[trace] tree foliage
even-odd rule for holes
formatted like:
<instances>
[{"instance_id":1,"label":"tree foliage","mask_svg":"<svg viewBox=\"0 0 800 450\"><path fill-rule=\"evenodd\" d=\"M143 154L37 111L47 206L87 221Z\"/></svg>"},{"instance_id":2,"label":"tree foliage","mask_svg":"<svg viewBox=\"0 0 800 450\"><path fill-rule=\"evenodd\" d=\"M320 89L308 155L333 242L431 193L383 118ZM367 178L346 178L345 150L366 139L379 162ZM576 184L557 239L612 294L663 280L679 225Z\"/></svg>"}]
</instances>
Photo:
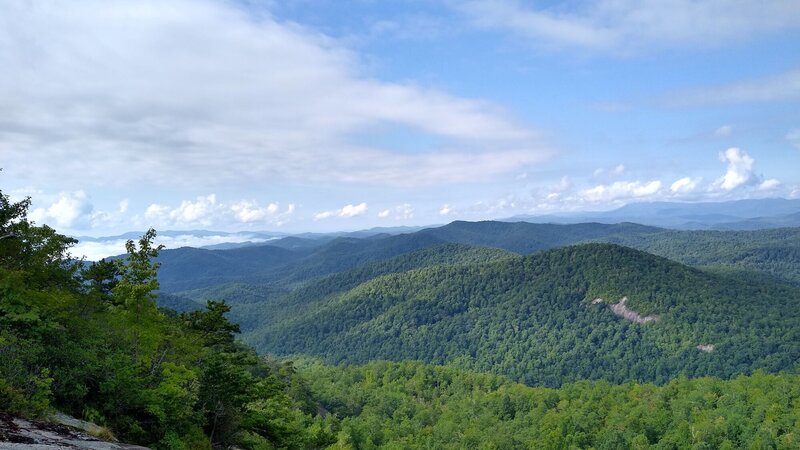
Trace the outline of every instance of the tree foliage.
<instances>
[{"instance_id":1,"label":"tree foliage","mask_svg":"<svg viewBox=\"0 0 800 450\"><path fill-rule=\"evenodd\" d=\"M292 316L263 317L260 327L246 336L259 350L287 355L301 353L317 355L330 362L363 363L373 359L416 359L437 364L454 363L469 369L499 373L531 385L555 386L580 379L604 379L615 383L636 380L663 383L675 377L712 375L728 378L760 368L773 372L793 367L800 358L800 289L778 283L735 279L703 272L650 254L612 244L588 244L546 251L525 257L508 257L490 262L459 265L438 265L380 276L339 293L303 300ZM640 313L659 315L658 322L641 324L618 317L607 306L628 296L627 306ZM702 344L714 344L711 353L697 349Z\"/></svg>"},{"instance_id":2,"label":"tree foliage","mask_svg":"<svg viewBox=\"0 0 800 450\"><path fill-rule=\"evenodd\" d=\"M771 375L758 371L750 376L740 376L728 381L711 378L688 379L680 377L662 386L630 382L619 385L585 381L564 385L560 389L534 388L514 383L500 376L466 372L455 368L426 365L418 362L374 362L358 367L326 366L312 360L300 361L301 371L310 381L311 390L329 410L341 420L341 429L332 448L383 449L460 449L465 448L510 449L792 449L800 447L800 376L794 373Z\"/></svg>"},{"instance_id":3,"label":"tree foliage","mask_svg":"<svg viewBox=\"0 0 800 450\"><path fill-rule=\"evenodd\" d=\"M75 241L45 226L38 226L27 219L28 200L15 203L0 192L0 236L10 236L0 240L0 410L32 416L46 415L54 408L108 426L120 439L166 449L197 449L235 445L251 448L312 448L333 440L333 436L309 410L304 392L295 390L280 365L264 361L234 339L239 327L224 317L230 308L223 302L209 301L205 310L178 315L155 307L158 265L154 260L161 248L153 243L157 233L151 229L136 243L128 240L126 258L89 264L69 259L68 249ZM316 433L309 432L318 421Z\"/></svg>"}]
</instances>

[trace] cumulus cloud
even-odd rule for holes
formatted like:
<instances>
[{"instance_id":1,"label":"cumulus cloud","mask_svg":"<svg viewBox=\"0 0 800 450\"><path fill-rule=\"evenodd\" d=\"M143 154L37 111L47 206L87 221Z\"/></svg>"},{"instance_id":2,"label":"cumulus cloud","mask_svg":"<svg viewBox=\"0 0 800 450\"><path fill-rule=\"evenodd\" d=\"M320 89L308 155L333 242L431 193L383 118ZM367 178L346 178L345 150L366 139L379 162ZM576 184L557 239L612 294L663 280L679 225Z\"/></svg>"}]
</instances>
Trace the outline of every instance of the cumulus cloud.
<instances>
[{"instance_id":1,"label":"cumulus cloud","mask_svg":"<svg viewBox=\"0 0 800 450\"><path fill-rule=\"evenodd\" d=\"M128 211L129 205L129 201L128 199L124 199L119 202L119 212L124 214Z\"/></svg>"},{"instance_id":2,"label":"cumulus cloud","mask_svg":"<svg viewBox=\"0 0 800 450\"><path fill-rule=\"evenodd\" d=\"M362 202L361 204L355 205L348 204L341 209L338 215L341 217L348 218L357 216L363 214L367 211L368 207L366 203Z\"/></svg>"},{"instance_id":3,"label":"cumulus cloud","mask_svg":"<svg viewBox=\"0 0 800 450\"><path fill-rule=\"evenodd\" d=\"M755 160L746 153L738 148L730 148L723 152L720 152L719 157L721 161L727 164L727 172L713 184L712 188L726 191L730 191L739 187L756 181L753 171Z\"/></svg>"},{"instance_id":4,"label":"cumulus cloud","mask_svg":"<svg viewBox=\"0 0 800 450\"><path fill-rule=\"evenodd\" d=\"M43 223L54 226L58 228L73 229L85 229L89 227L93 218L94 207L86 193L82 190L70 192L63 192L59 194L56 200L46 207L41 207L33 209L30 213L31 220L39 223Z\"/></svg>"},{"instance_id":5,"label":"cumulus cloud","mask_svg":"<svg viewBox=\"0 0 800 450\"><path fill-rule=\"evenodd\" d=\"M395 220L401 220L412 219L414 216L414 209L412 205L407 203L399 205L392 209L386 209L381 211L376 215L383 220L392 216L392 212L394 212L394 216L393 216Z\"/></svg>"},{"instance_id":6,"label":"cumulus cloud","mask_svg":"<svg viewBox=\"0 0 800 450\"><path fill-rule=\"evenodd\" d=\"M571 178L567 176L562 176L557 184L552 188L554 192L565 192L573 188L573 182Z\"/></svg>"},{"instance_id":7,"label":"cumulus cloud","mask_svg":"<svg viewBox=\"0 0 800 450\"><path fill-rule=\"evenodd\" d=\"M265 207L261 207L254 201L243 200L231 206L232 211L234 212L239 221L247 223L263 219L268 216L273 215L278 211L278 203L271 203Z\"/></svg>"},{"instance_id":8,"label":"cumulus cloud","mask_svg":"<svg viewBox=\"0 0 800 450\"><path fill-rule=\"evenodd\" d=\"M657 180L647 182L637 181L620 181L607 185L598 185L594 187L580 191L579 196L582 199L589 202L610 202L647 197L656 194L660 190L662 185L661 181Z\"/></svg>"},{"instance_id":9,"label":"cumulus cloud","mask_svg":"<svg viewBox=\"0 0 800 450\"><path fill-rule=\"evenodd\" d=\"M148 226L169 227L194 227L227 226L232 223L243 224L258 224L283 225L295 211L295 204L289 204L282 212L279 203L275 202L262 206L255 200L242 200L229 204L219 201L214 193L204 196L199 196L194 200L185 200L175 207L158 204L150 204L143 213Z\"/></svg>"},{"instance_id":10,"label":"cumulus cloud","mask_svg":"<svg viewBox=\"0 0 800 450\"><path fill-rule=\"evenodd\" d=\"M541 161L550 154L533 130L515 120L497 105L478 99L458 97L430 87L378 80L368 75L368 65L340 42L296 24L279 21L263 10L257 13L239 3L220 0L177 0L42 2L11 0L0 2L0 99L0 150L5 164L21 182L39 184L56 176L78 182L117 186L147 182L192 186L211 183L252 183L267 179L310 182L347 182L412 185L483 180L518 171ZM435 136L441 147L413 153L358 142L353 136L385 125L396 126L422 136Z\"/></svg>"},{"instance_id":11,"label":"cumulus cloud","mask_svg":"<svg viewBox=\"0 0 800 450\"><path fill-rule=\"evenodd\" d=\"M672 183L670 187L670 191L674 194L687 194L692 192L696 190L701 180L701 178L684 177L679 179Z\"/></svg>"},{"instance_id":12,"label":"cumulus cloud","mask_svg":"<svg viewBox=\"0 0 800 450\"><path fill-rule=\"evenodd\" d=\"M414 218L414 207L410 204L406 203L396 207L395 210L396 215L395 216L396 219L405 220Z\"/></svg>"},{"instance_id":13,"label":"cumulus cloud","mask_svg":"<svg viewBox=\"0 0 800 450\"><path fill-rule=\"evenodd\" d=\"M314 221L332 218L332 217L349 218L359 216L365 213L368 209L367 203L363 202L357 205L349 204L337 210L320 212L314 215Z\"/></svg>"},{"instance_id":14,"label":"cumulus cloud","mask_svg":"<svg viewBox=\"0 0 800 450\"><path fill-rule=\"evenodd\" d=\"M450 205L446 204L442 206L439 211L439 214L445 216L451 214L453 211Z\"/></svg>"},{"instance_id":15,"label":"cumulus cloud","mask_svg":"<svg viewBox=\"0 0 800 450\"><path fill-rule=\"evenodd\" d=\"M768 191L773 190L777 188L781 185L780 181L776 179L767 179L758 184L758 189L762 191Z\"/></svg>"},{"instance_id":16,"label":"cumulus cloud","mask_svg":"<svg viewBox=\"0 0 800 450\"><path fill-rule=\"evenodd\" d=\"M453 4L474 24L480 27L507 30L540 45L626 52L663 47L701 46L705 47L727 44L756 35L800 27L800 4L793 0L776 0L761 2L729 2L714 0L676 0L667 2L656 0L602 0L591 2L575 2L539 7L516 0L472 0Z\"/></svg>"}]
</instances>

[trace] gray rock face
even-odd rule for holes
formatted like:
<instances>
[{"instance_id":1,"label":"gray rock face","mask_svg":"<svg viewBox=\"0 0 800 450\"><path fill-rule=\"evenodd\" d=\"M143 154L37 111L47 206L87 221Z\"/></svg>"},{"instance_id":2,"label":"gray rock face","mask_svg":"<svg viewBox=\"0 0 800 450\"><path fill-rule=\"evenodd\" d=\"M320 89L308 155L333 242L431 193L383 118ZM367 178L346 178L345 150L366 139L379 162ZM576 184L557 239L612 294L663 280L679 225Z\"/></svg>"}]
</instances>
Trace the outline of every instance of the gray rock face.
<instances>
[{"instance_id":1,"label":"gray rock face","mask_svg":"<svg viewBox=\"0 0 800 450\"><path fill-rule=\"evenodd\" d=\"M637 312L630 309L625 305L628 297L623 297L618 303L609 305L609 307L613 313L628 320L638 323L644 323L659 321L659 316L653 315L642 316Z\"/></svg>"},{"instance_id":2,"label":"gray rock face","mask_svg":"<svg viewBox=\"0 0 800 450\"><path fill-rule=\"evenodd\" d=\"M116 450L122 449L139 450L150 450L145 447L104 441L65 425L45 422L32 421L16 417L0 412L0 449L41 450L67 449ZM83 426L96 425L65 416L63 418L75 420L77 425Z\"/></svg>"}]
</instances>

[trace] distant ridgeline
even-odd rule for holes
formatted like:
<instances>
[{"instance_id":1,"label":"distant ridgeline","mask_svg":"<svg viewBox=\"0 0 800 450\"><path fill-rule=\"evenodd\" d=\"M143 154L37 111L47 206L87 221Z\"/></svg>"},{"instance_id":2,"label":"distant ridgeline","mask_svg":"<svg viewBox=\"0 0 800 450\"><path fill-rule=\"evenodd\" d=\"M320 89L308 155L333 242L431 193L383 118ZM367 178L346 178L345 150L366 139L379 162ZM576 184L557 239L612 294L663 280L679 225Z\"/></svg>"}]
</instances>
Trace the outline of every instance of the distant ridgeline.
<instances>
[{"instance_id":1,"label":"distant ridgeline","mask_svg":"<svg viewBox=\"0 0 800 450\"><path fill-rule=\"evenodd\" d=\"M280 355L311 354L330 362L362 363L375 359L416 359L432 363L450 363L473 370L494 372L531 385L555 386L582 379L603 379L615 382L635 380L663 383L677 376L713 375L727 378L762 368L771 372L795 367L800 356L800 228L747 231L677 231L626 223L613 225L595 223L567 225L495 222L454 222L449 225L401 235L320 239L285 238L265 245L222 251L184 249L162 252L159 280L173 303L221 298L232 304L231 318L242 325L244 339L260 351ZM635 321L632 314L659 320ZM622 307L631 312L626 320Z\"/></svg>"},{"instance_id":2,"label":"distant ridgeline","mask_svg":"<svg viewBox=\"0 0 800 450\"><path fill-rule=\"evenodd\" d=\"M68 257L74 240L26 219L30 201L13 202L0 191L0 447L12 437L3 430L15 427L14 416L46 417L57 410L99 424L97 435L161 449L537 448L771 448L800 448L800 378L795 369L800 356L800 288L798 284L798 228L747 233L675 232L632 224L535 225L526 223L462 222L402 235L307 239L291 237L266 245L224 250L181 249L159 253L154 230L127 244L127 256L90 265ZM247 340L261 351L291 356L297 362L261 356L236 338L240 328ZM162 284L160 301L187 312L156 307L157 272ZM640 247L703 268L698 268L618 244ZM730 380L694 376L716 375Z\"/></svg>"}]
</instances>

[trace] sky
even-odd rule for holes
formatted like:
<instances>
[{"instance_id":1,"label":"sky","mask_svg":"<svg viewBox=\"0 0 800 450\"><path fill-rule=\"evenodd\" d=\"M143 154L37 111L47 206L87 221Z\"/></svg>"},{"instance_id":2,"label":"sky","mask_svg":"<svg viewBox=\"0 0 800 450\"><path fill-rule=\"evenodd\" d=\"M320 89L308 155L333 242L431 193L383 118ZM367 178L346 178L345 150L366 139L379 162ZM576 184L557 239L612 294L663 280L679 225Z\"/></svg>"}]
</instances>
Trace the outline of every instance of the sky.
<instances>
[{"instance_id":1,"label":"sky","mask_svg":"<svg viewBox=\"0 0 800 450\"><path fill-rule=\"evenodd\" d=\"M30 219L74 236L104 236L143 229L304 232L443 223L573 211L606 210L641 201L714 201L766 197L800 198L800 3L796 0L611 0L558 2L499 0L347 0L136 0L2 0L0 12L0 190L15 200L31 197Z\"/></svg>"}]
</instances>

